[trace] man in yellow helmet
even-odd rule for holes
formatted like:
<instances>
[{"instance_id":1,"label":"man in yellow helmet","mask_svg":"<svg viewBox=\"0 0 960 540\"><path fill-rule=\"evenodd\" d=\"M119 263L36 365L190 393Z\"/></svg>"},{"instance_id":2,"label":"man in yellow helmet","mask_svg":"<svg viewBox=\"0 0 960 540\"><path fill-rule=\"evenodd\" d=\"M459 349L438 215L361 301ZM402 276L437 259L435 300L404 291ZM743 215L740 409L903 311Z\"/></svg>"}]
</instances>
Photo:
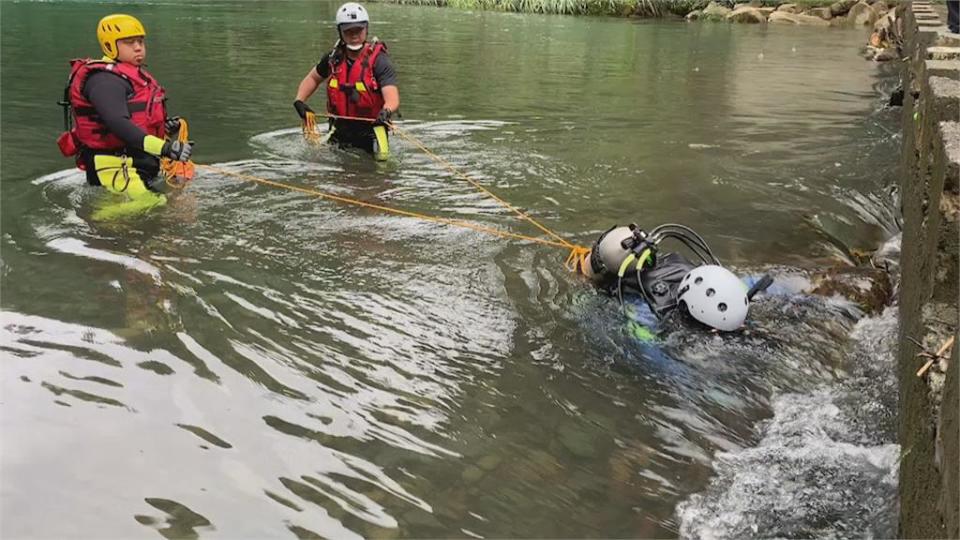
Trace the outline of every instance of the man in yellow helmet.
<instances>
[{"instance_id":1,"label":"man in yellow helmet","mask_svg":"<svg viewBox=\"0 0 960 540\"><path fill-rule=\"evenodd\" d=\"M179 118L167 118L164 89L142 66L146 57L145 30L140 21L130 15L114 14L102 18L97 27L97 37L104 54L102 60L80 59L71 61L71 73L64 91L65 121L67 131L60 136L58 143L64 155L75 157L78 167L86 171L88 184L105 186L110 192L127 194L131 200L127 208L113 210L120 213L141 211L164 203L167 199L158 189L161 183L157 181L161 157L184 162L190 160L193 144L163 137L175 135L180 125Z\"/></svg>"}]
</instances>

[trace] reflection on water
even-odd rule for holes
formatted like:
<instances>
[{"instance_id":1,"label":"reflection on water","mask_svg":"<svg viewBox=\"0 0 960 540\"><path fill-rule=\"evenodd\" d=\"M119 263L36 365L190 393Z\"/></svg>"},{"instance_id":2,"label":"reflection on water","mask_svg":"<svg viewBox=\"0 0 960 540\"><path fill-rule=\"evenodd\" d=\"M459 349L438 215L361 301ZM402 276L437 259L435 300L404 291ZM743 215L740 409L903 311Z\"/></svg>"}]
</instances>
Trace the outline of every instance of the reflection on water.
<instances>
[{"instance_id":1,"label":"reflection on water","mask_svg":"<svg viewBox=\"0 0 960 540\"><path fill-rule=\"evenodd\" d=\"M862 333L892 322L867 318L849 300L808 296L804 270L778 270L780 288L756 305L749 332L729 337L681 329L666 333L656 347L635 340L617 304L562 269L563 251L325 201L207 171L162 209L136 219L101 224L89 218L105 196L52 157L53 120L38 125L34 88L59 88L63 74L52 68L89 37L71 21L98 18L102 5L4 3L3 62L45 65L3 82L2 339L2 535L12 537L273 536L378 537L647 537L750 534L749 523L769 527L726 502L746 486L731 480L740 462L755 470L783 459L764 420L777 427L800 395L841 402L842 384L856 384ZM377 5L378 28L403 70L404 129L477 180L577 243L587 244L612 223L679 221L702 231L720 257L736 265L822 264L836 245L865 247L897 227L886 186L896 144L891 113L879 109L886 79L855 53L862 36L855 32L547 17ZM536 232L397 136L393 159L382 165L354 152L306 145L295 128L288 95L317 55L289 44L328 41L302 19L329 17L333 3L277 3L155 4L144 14L157 52L153 71L170 86L174 110L191 118L200 160L230 170L379 204L457 218L528 235ZM880 475L888 468L889 438L856 439L856 423L836 404L840 421L828 425L845 449L833 465L866 455ZM197 57L196 76L173 65L171 27L221 26L181 45ZM792 531L864 531L864 522L814 513L819 529L796 517ZM43 38L25 55L22 38L35 33L38 19L64 32L58 40ZM872 418L882 418L891 404L868 391ZM747 527L717 528L710 518L737 515ZM253 67L270 75L250 80Z\"/></svg>"}]
</instances>

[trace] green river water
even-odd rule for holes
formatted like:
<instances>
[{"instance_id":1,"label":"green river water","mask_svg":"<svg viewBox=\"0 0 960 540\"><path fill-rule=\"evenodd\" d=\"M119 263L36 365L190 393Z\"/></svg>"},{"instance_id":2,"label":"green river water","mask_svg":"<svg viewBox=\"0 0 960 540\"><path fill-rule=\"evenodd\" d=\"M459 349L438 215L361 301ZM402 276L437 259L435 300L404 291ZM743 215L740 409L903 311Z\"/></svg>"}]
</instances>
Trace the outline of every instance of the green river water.
<instances>
[{"instance_id":1,"label":"green river water","mask_svg":"<svg viewBox=\"0 0 960 540\"><path fill-rule=\"evenodd\" d=\"M3 537L69 538L200 537L670 537L679 531L675 505L708 486L714 454L755 445L757 421L771 416L770 396L830 381L849 319L797 325L790 347L743 347L710 362L710 336L682 362L653 361L631 341L616 303L563 269L564 251L345 206L202 171L191 187L145 217L102 224L90 218L104 194L87 186L54 145L61 128L60 98L70 58L97 54L94 25L106 13L123 10L140 17L148 31L148 67L168 88L170 112L188 117L198 162L373 202L535 234L532 229L396 136L392 160L380 165L362 155L304 144L292 104L298 82L334 40L332 1L169 1L143 3L2 1L2 222L2 370L0 487ZM882 240L897 147L897 115L881 108L892 72L860 57L863 31L509 14L371 4L372 32L385 40L399 71L404 129L486 186L571 240L586 245L612 224L680 222L701 232L721 259L734 265L820 267L836 259L811 220L853 247L872 247Z\"/></svg>"}]
</instances>

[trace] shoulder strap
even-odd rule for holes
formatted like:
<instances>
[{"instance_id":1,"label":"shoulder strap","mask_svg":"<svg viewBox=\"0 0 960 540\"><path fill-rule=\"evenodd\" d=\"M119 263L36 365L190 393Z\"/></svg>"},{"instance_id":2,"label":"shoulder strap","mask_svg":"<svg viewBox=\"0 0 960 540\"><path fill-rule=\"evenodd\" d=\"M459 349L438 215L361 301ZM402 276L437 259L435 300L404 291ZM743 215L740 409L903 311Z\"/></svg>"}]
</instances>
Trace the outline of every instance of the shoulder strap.
<instances>
[{"instance_id":1,"label":"shoulder strap","mask_svg":"<svg viewBox=\"0 0 960 540\"><path fill-rule=\"evenodd\" d=\"M342 54L341 50L342 46L342 41L338 39L333 46L327 55L328 64L332 68L339 64L342 60Z\"/></svg>"},{"instance_id":2,"label":"shoulder strap","mask_svg":"<svg viewBox=\"0 0 960 540\"><path fill-rule=\"evenodd\" d=\"M141 85L147 83L151 80L140 68L124 63L118 62L105 69L124 78L133 83L136 83Z\"/></svg>"}]
</instances>

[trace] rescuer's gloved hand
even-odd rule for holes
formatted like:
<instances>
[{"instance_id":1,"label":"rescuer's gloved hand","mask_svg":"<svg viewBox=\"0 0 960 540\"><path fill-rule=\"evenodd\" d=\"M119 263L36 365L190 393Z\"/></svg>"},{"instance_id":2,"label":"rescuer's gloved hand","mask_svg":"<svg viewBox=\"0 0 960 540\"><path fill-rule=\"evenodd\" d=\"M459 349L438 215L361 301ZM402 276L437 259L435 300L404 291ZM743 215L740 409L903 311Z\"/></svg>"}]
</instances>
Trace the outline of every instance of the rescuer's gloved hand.
<instances>
[{"instance_id":1,"label":"rescuer's gloved hand","mask_svg":"<svg viewBox=\"0 0 960 540\"><path fill-rule=\"evenodd\" d=\"M179 132L181 124L180 123L180 118L181 117L177 116L166 118L164 125L166 135L171 138L176 138Z\"/></svg>"},{"instance_id":2,"label":"rescuer's gloved hand","mask_svg":"<svg viewBox=\"0 0 960 540\"><path fill-rule=\"evenodd\" d=\"M301 119L305 120L308 112L312 113L314 112L307 104L300 100L296 100L293 105Z\"/></svg>"},{"instance_id":3,"label":"rescuer's gloved hand","mask_svg":"<svg viewBox=\"0 0 960 540\"><path fill-rule=\"evenodd\" d=\"M377 117L377 122L385 125L391 122L393 114L393 111L385 107L380 110L380 111Z\"/></svg>"},{"instance_id":4,"label":"rescuer's gloved hand","mask_svg":"<svg viewBox=\"0 0 960 540\"><path fill-rule=\"evenodd\" d=\"M192 153L192 147L194 143L192 141L182 142L178 140L166 141L161 152L161 155L177 161L185 162L189 161Z\"/></svg>"}]
</instances>

